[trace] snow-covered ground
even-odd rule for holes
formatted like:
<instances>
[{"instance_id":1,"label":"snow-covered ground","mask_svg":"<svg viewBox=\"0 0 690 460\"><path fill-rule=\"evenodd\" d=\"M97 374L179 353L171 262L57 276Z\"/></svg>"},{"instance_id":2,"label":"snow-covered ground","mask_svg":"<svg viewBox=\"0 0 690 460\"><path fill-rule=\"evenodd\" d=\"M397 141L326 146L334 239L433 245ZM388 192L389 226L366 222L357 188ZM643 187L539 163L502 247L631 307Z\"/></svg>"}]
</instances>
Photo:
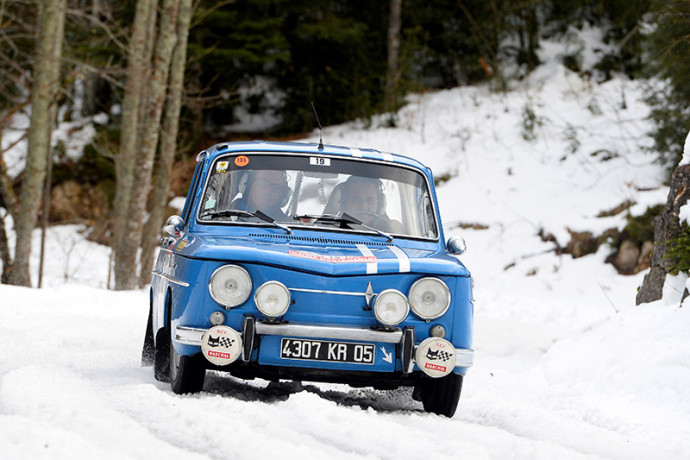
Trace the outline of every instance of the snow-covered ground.
<instances>
[{"instance_id":1,"label":"snow-covered ground","mask_svg":"<svg viewBox=\"0 0 690 460\"><path fill-rule=\"evenodd\" d=\"M648 205L664 202L668 189L662 186L662 170L642 148L649 144L647 114L639 84L620 77L601 85L589 82L553 63L547 64L507 93L493 93L482 87L456 89L414 97L397 116L398 128L385 128L385 118L327 128L323 134L326 143L378 148L415 157L432 167L437 176L451 176L437 187L446 235L460 234L468 241L468 252L462 257L475 278L475 364L466 378L458 411L452 420L425 413L406 391L384 392L328 384L247 382L212 373L201 395L177 396L139 363L148 305L147 291L121 292L105 291L109 250L86 241L73 225L49 230L47 270L41 290L0 285L0 458L238 458L343 458L596 459L690 459L690 305L679 308L685 277L668 280L664 301L636 307L633 300L644 273L624 278L604 262L610 248L579 259L554 254L554 244L541 241L538 232L552 233L563 246L569 239L568 229L600 231L625 225L624 215L595 217L629 199L637 203L630 212L641 215ZM461 224L483 224L484 230L459 228Z\"/></svg>"}]
</instances>

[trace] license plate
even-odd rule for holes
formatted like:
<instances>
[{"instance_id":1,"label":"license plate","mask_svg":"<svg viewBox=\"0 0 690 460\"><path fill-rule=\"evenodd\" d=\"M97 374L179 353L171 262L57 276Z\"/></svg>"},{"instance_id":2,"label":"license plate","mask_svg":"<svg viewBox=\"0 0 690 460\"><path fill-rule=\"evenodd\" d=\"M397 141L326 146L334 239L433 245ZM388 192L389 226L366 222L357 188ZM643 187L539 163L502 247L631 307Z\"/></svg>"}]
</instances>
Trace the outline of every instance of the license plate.
<instances>
[{"instance_id":1,"label":"license plate","mask_svg":"<svg viewBox=\"0 0 690 460\"><path fill-rule=\"evenodd\" d=\"M363 364L373 364L375 359L375 353L376 349L374 344L368 344L326 341L283 338L281 341L281 359L306 360Z\"/></svg>"}]
</instances>

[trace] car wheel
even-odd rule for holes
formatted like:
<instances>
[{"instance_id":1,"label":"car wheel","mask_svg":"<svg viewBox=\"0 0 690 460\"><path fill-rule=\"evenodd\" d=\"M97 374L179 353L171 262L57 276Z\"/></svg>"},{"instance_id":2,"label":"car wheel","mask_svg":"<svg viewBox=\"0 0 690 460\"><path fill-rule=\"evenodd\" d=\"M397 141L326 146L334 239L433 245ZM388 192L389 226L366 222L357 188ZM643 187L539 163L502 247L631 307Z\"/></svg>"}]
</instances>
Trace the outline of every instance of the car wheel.
<instances>
[{"instance_id":1,"label":"car wheel","mask_svg":"<svg viewBox=\"0 0 690 460\"><path fill-rule=\"evenodd\" d=\"M459 401L463 379L462 375L452 373L442 378L425 378L419 382L419 391L423 405L425 411L448 417L452 417L455 413Z\"/></svg>"},{"instance_id":2,"label":"car wheel","mask_svg":"<svg viewBox=\"0 0 690 460\"><path fill-rule=\"evenodd\" d=\"M153 331L152 318L152 307L150 307L145 335L142 350L141 361L141 365L144 367L152 366L154 363L155 350L154 343Z\"/></svg>"},{"instance_id":3,"label":"car wheel","mask_svg":"<svg viewBox=\"0 0 690 460\"><path fill-rule=\"evenodd\" d=\"M154 352L154 376L158 381L165 382L170 382L170 351L171 347L170 340L170 327L163 327L157 331Z\"/></svg>"},{"instance_id":4,"label":"car wheel","mask_svg":"<svg viewBox=\"0 0 690 460\"><path fill-rule=\"evenodd\" d=\"M179 356L171 345L170 350L170 381L173 392L177 394L196 393L202 391L205 375L205 368L201 355L185 356Z\"/></svg>"}]
</instances>

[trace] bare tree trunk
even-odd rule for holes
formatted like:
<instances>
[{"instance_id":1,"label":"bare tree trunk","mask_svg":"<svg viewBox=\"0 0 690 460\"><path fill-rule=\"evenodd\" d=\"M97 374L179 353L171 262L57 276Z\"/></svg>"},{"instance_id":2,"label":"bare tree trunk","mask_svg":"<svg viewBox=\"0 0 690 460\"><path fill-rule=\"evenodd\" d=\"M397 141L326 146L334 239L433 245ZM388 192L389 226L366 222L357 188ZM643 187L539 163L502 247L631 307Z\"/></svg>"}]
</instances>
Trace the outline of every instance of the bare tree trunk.
<instances>
[{"instance_id":1,"label":"bare tree trunk","mask_svg":"<svg viewBox=\"0 0 690 460\"><path fill-rule=\"evenodd\" d=\"M160 132L160 122L165 99L169 72L173 49L177 40L175 31L177 22L179 0L164 0L160 16L159 30L153 61L153 72L149 81L148 100L146 118L142 121L144 138L140 139L141 148L140 153L134 173L134 180L130 200L130 204L125 225L127 236L120 243L121 267L116 260L116 277L118 272L126 272L126 276L121 279L121 284L116 286L117 289L134 289L138 286L137 263L137 256L142 239L143 221L146 209L147 199L151 186L151 174ZM129 267L128 272L124 267Z\"/></svg>"},{"instance_id":2,"label":"bare tree trunk","mask_svg":"<svg viewBox=\"0 0 690 460\"><path fill-rule=\"evenodd\" d=\"M129 238L126 228L127 216L134 177L134 167L137 151L137 137L142 91L146 84L146 77L147 62L145 58L145 53L149 19L153 6L157 3L153 0L139 0L137 4L131 38L129 44L128 66L122 110L122 115L119 151L115 161L116 181L116 193L114 205L114 229L112 239L112 244L115 254L115 289L127 289L125 283L131 271L136 269L136 265L123 258L126 254L122 249L123 242Z\"/></svg>"},{"instance_id":3,"label":"bare tree trunk","mask_svg":"<svg viewBox=\"0 0 690 460\"><path fill-rule=\"evenodd\" d=\"M36 223L50 149L51 105L56 103L64 27L66 0L43 0L39 23L39 40L34 67L34 78L31 96L32 106L31 122L29 128L27 157L17 217L15 224L16 235L15 260L9 278L11 284L26 286L31 286L29 267L32 231Z\"/></svg>"},{"instance_id":4,"label":"bare tree trunk","mask_svg":"<svg viewBox=\"0 0 690 460\"><path fill-rule=\"evenodd\" d=\"M399 58L402 0L390 0L390 12L388 30L388 47L387 68L386 83L384 99L384 110L387 112L395 110L397 105L397 91Z\"/></svg>"},{"instance_id":5,"label":"bare tree trunk","mask_svg":"<svg viewBox=\"0 0 690 460\"><path fill-rule=\"evenodd\" d=\"M1 195L6 208L9 214L15 219L18 209L18 200L11 182L4 159L4 151L0 150L0 195ZM0 140L2 137L0 134Z\"/></svg>"},{"instance_id":6,"label":"bare tree trunk","mask_svg":"<svg viewBox=\"0 0 690 460\"><path fill-rule=\"evenodd\" d=\"M4 284L8 283L9 275L12 265L12 260L10 255L9 248L8 239L5 227L5 216L0 216L0 260L3 266L2 271L0 275L0 283Z\"/></svg>"},{"instance_id":7,"label":"bare tree trunk","mask_svg":"<svg viewBox=\"0 0 690 460\"><path fill-rule=\"evenodd\" d=\"M40 219L41 233L40 252L39 265L38 282L37 287L42 288L45 252L45 240L47 229L49 222L52 186L53 152L50 145L48 151L46 174L44 182L42 206ZM50 110L50 119L48 131L50 136L54 128L54 122L57 118L57 104L53 104Z\"/></svg>"},{"instance_id":8,"label":"bare tree trunk","mask_svg":"<svg viewBox=\"0 0 690 460\"><path fill-rule=\"evenodd\" d=\"M141 260L141 268L139 286L143 287L150 282L155 248L158 244L160 229L165 218L164 214L169 198L169 183L176 151L180 112L182 104L182 96L184 88L184 77L187 53L187 44L189 29L192 13L192 0L180 0L179 13L177 24L177 41L171 62L168 89L168 96L161 131L161 139L154 172L154 190L149 218L143 230Z\"/></svg>"},{"instance_id":9,"label":"bare tree trunk","mask_svg":"<svg viewBox=\"0 0 690 460\"><path fill-rule=\"evenodd\" d=\"M0 277L0 284L6 284L9 280L9 274L12 268L13 262L9 249L8 239L5 227L5 218L8 214L14 218L16 214L17 204L17 200L4 160L3 151L0 149L0 193L7 211L6 216L0 216L0 261L2 261L3 267ZM2 138L2 132L0 129L0 141Z\"/></svg>"}]
</instances>

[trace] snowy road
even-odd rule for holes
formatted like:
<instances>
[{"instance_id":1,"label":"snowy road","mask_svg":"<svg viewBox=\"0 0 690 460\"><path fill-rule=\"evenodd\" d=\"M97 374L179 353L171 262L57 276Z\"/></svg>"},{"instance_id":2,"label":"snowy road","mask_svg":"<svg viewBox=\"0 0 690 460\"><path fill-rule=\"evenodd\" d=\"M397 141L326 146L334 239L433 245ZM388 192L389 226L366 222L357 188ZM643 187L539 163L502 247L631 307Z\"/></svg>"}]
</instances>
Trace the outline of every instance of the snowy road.
<instances>
[{"instance_id":1,"label":"snowy road","mask_svg":"<svg viewBox=\"0 0 690 460\"><path fill-rule=\"evenodd\" d=\"M147 311L145 291L121 293L68 285L41 291L0 285L0 451L3 459L56 458L268 458L391 458L415 458L432 455L436 458L687 458L690 454L690 418L684 401L670 401L668 397L687 396L688 371L687 340L682 338L690 313L687 309L665 308L662 315L638 311L617 315L575 339L559 343L544 354L543 346L553 340L547 333L540 336L530 324L494 319L489 311L478 324L477 364L467 376L458 412L452 420L424 413L407 391L381 392L336 385L282 382L268 387L266 382L245 382L214 373L208 377L204 393L192 396L175 396L168 385L155 381L150 368L139 367L140 348ZM653 376L622 388L615 352L642 325L655 318L671 350L666 362L668 376L682 379L666 389L667 393L639 401ZM519 298L485 292L494 307L519 308ZM636 359L623 355L620 366L629 367ZM589 353L595 354L590 361L577 357ZM620 329L619 339L610 335ZM557 324L550 329L562 332Z\"/></svg>"}]
</instances>

